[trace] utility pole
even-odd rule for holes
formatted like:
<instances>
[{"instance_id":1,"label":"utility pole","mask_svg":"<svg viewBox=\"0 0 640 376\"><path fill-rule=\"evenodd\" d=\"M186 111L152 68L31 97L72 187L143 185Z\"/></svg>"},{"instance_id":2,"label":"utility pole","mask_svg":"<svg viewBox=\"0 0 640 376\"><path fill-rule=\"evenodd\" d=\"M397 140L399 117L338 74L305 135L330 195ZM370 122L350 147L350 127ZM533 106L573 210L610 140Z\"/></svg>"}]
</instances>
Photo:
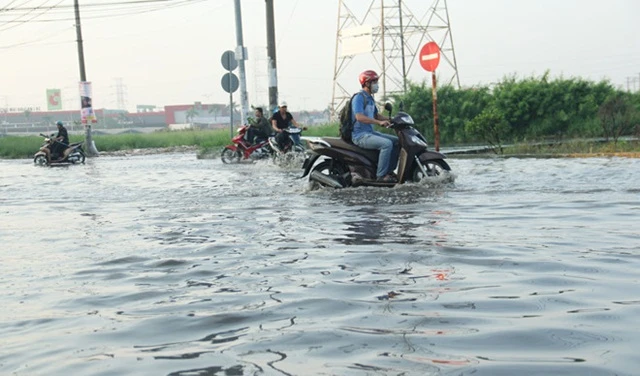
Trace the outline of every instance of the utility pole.
<instances>
[{"instance_id":1,"label":"utility pole","mask_svg":"<svg viewBox=\"0 0 640 376\"><path fill-rule=\"evenodd\" d=\"M87 82L86 75L83 47L83 43L81 29L80 13L79 8L79 4L78 0L74 0L75 21L77 41L79 63L80 75L80 82ZM93 142L92 137L91 128L91 124L87 121L85 125L85 140L86 152L87 156L97 156L98 152Z\"/></svg>"},{"instance_id":2,"label":"utility pole","mask_svg":"<svg viewBox=\"0 0 640 376\"><path fill-rule=\"evenodd\" d=\"M266 6L267 41L268 63L269 87L269 111L274 111L278 105L277 70L276 59L275 36L273 0L265 0Z\"/></svg>"},{"instance_id":3,"label":"utility pole","mask_svg":"<svg viewBox=\"0 0 640 376\"><path fill-rule=\"evenodd\" d=\"M247 51L243 44L243 37L242 20L240 0L234 0L235 9L236 29L237 48L235 55L239 65L239 74L241 102L241 124L247 124L248 112L249 107L248 100L248 96L246 86L246 78L245 65L244 61L247 60Z\"/></svg>"}]
</instances>

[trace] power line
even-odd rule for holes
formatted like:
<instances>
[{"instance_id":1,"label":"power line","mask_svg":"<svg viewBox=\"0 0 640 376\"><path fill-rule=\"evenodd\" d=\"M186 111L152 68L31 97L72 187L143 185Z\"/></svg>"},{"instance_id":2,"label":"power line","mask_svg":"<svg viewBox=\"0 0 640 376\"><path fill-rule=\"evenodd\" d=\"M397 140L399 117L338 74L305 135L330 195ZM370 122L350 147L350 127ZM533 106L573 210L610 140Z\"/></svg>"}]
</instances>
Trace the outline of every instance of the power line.
<instances>
[{"instance_id":1,"label":"power line","mask_svg":"<svg viewBox=\"0 0 640 376\"><path fill-rule=\"evenodd\" d=\"M208 0L135 0L133 1L125 1L95 4L88 4L84 6L113 6L109 9L101 9L91 8L85 13L92 13L94 15L84 16L83 19L92 19L111 18L127 16L137 16L141 14L155 12L185 6L201 3ZM7 7L0 9L0 17L10 15L6 10L19 9L27 12L9 21L0 21L0 31L4 31L18 27L27 24L36 23L51 22L74 21L75 17L65 15L70 14L68 5L59 5L63 0L52 6L43 7L49 0L37 7L24 7L22 6L34 0L28 0L11 9ZM28 41L24 41L7 45L0 45L0 49L6 49L31 45L47 40L65 31L65 29L48 36ZM64 9L65 17L61 17L45 19L39 19L35 16L27 20L21 20L19 19L37 9L44 10L37 15L42 16L46 13L55 17L57 15L51 13L59 12ZM60 43L70 43L72 40ZM121 5L130 5L128 8Z\"/></svg>"},{"instance_id":2,"label":"power line","mask_svg":"<svg viewBox=\"0 0 640 376\"><path fill-rule=\"evenodd\" d=\"M83 9L87 8L96 7L104 7L114 5L133 5L138 4L161 3L172 2L177 0L135 0L131 1L123 1L104 3L93 3L83 4L82 7ZM11 8L5 7L0 10L1 11L27 10L26 11L39 9L41 6L37 7L15 7ZM73 9L74 5L59 5L54 8L61 9L69 8ZM194 0L186 0L189 1L196 1Z\"/></svg>"},{"instance_id":3,"label":"power line","mask_svg":"<svg viewBox=\"0 0 640 376\"><path fill-rule=\"evenodd\" d=\"M83 19L90 19L123 16L136 16L141 13L145 13L200 3L207 0L139 0L130 2L116 2L96 4L89 4L83 5L83 14L89 14L89 16L84 16ZM11 8L11 12L0 12L0 18L4 16L19 14L20 16L11 20L0 21L0 25L11 23L17 23L22 24L26 22L18 20L36 10L45 9L40 15L46 13L52 17L43 19L31 19L28 23L45 22L54 22L74 20L69 11L70 6L58 3L56 6L42 7L44 6L33 7Z\"/></svg>"},{"instance_id":4,"label":"power line","mask_svg":"<svg viewBox=\"0 0 640 376\"><path fill-rule=\"evenodd\" d=\"M26 23L42 15L55 6L47 7L43 6L51 0L45 0L40 6L29 11L24 14L17 17L12 20L4 23L17 23L0 29L0 31L5 31L18 26L22 24ZM22 18L31 14L37 10L42 10L41 12L34 15L30 18L26 20L19 20ZM65 0L61 0L55 5L58 5Z\"/></svg>"}]
</instances>

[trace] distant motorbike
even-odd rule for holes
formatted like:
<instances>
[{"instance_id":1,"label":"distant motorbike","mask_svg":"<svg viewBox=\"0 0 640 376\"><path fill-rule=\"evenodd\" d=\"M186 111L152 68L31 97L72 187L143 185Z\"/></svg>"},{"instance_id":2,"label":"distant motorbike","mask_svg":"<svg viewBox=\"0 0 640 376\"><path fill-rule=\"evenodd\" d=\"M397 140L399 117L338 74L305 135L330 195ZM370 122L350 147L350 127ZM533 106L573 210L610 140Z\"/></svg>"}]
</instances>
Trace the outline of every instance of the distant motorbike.
<instances>
[{"instance_id":1,"label":"distant motorbike","mask_svg":"<svg viewBox=\"0 0 640 376\"><path fill-rule=\"evenodd\" d=\"M288 165L299 159L301 164L304 157L305 147L301 140L301 134L303 130L306 130L306 127L299 128L297 127L289 127L282 130L289 136L283 148L279 146L275 136L269 137L269 143L274 152L273 157L274 163L278 165Z\"/></svg>"},{"instance_id":2,"label":"distant motorbike","mask_svg":"<svg viewBox=\"0 0 640 376\"><path fill-rule=\"evenodd\" d=\"M246 134L249 128L248 124L239 128L237 132L238 134L232 138L232 144L228 145L222 150L221 157L223 163L236 163L244 160L248 160L252 161L270 157L273 153L269 141L265 138L256 138L256 144L250 144L246 139Z\"/></svg>"},{"instance_id":3,"label":"distant motorbike","mask_svg":"<svg viewBox=\"0 0 640 376\"><path fill-rule=\"evenodd\" d=\"M40 134L44 139L43 143L38 152L35 153L34 158L34 164L41 166L47 166L64 165L80 163L84 164L86 158L82 146L84 142L73 143L69 145L64 145L66 146L61 155L51 155L51 160L48 159L44 148L51 150L52 146L55 142L54 135L47 136L43 134Z\"/></svg>"},{"instance_id":4,"label":"distant motorbike","mask_svg":"<svg viewBox=\"0 0 640 376\"><path fill-rule=\"evenodd\" d=\"M390 126L396 133L399 139L400 152L397 172L398 182L380 182L376 180L377 163L379 150L363 149L338 137L306 137L310 149L303 165L303 177L309 176L308 180L318 186L341 188L360 186L373 186L390 187L410 181L419 182L425 178L444 174L450 172L451 168L444 160L446 156L438 152L427 150L427 140L413 127L414 122L410 115L401 111L392 118ZM392 107L388 102L385 108L391 116Z\"/></svg>"}]
</instances>

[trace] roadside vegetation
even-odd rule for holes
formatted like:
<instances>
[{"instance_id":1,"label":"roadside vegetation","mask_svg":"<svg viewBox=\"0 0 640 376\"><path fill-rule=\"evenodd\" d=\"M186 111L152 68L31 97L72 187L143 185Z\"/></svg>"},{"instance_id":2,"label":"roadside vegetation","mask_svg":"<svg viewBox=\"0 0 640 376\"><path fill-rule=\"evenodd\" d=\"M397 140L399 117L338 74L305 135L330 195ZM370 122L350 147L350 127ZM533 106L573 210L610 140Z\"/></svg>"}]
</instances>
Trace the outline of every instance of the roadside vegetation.
<instances>
[{"instance_id":1,"label":"roadside vegetation","mask_svg":"<svg viewBox=\"0 0 640 376\"><path fill-rule=\"evenodd\" d=\"M513 150L504 145L515 144L536 149L541 145L552 143L561 148L574 148L574 139L602 140L611 145L604 148L616 149L623 146L618 145L623 138L640 137L640 93L630 93L617 89L608 81L595 82L577 78L562 78L550 79L548 72L541 76L524 78L507 77L492 87L485 86L461 89L445 86L438 89L438 108L441 145L487 144L496 154L509 153ZM431 85L425 81L420 84L411 84L407 94L394 97L394 102L404 104L405 111L412 115L417 127L429 140L433 140L433 117ZM623 148L638 147L632 143Z\"/></svg>"},{"instance_id":2,"label":"roadside vegetation","mask_svg":"<svg viewBox=\"0 0 640 376\"><path fill-rule=\"evenodd\" d=\"M602 154L640 152L640 93L629 93L616 88L608 81L595 82L576 78L562 78L550 79L548 72L541 76L524 78L507 77L495 85L460 89L447 85L438 89L438 109L440 132L440 144L448 146L487 145L492 154ZM94 135L94 141L100 152L110 152L123 150L188 146L198 147L200 154L214 154L231 141L228 129L198 130L164 131L138 134ZM396 112L402 102L404 111L412 115L418 129L433 143L433 108L430 82L411 83L406 95L392 97ZM40 147L43 138L36 136L0 137L0 158L30 158ZM303 136L338 136L338 124L310 126ZM71 135L70 142L83 141L83 135Z\"/></svg>"}]
</instances>

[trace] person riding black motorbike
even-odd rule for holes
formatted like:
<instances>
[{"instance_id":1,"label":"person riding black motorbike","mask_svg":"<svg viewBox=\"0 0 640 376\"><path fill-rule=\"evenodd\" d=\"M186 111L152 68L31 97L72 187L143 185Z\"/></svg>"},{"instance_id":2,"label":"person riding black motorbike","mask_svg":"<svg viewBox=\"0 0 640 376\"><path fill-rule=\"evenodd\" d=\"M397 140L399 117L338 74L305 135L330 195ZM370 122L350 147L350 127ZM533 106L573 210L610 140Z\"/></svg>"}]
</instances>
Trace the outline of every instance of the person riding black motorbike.
<instances>
[{"instance_id":1,"label":"person riding black motorbike","mask_svg":"<svg viewBox=\"0 0 640 376\"><path fill-rule=\"evenodd\" d=\"M58 133L55 138L52 139L48 150L45 147L45 153L47 153L47 158L50 162L55 159L61 159L63 153L65 149L69 146L69 142L68 133L62 121L57 121L56 124L58 129Z\"/></svg>"},{"instance_id":2,"label":"person riding black motorbike","mask_svg":"<svg viewBox=\"0 0 640 376\"><path fill-rule=\"evenodd\" d=\"M391 135L375 131L372 125L388 126L390 123L388 118L379 113L376 105L373 96L378 90L378 74L372 70L363 71L359 76L359 81L362 88L360 95L356 95L351 103L354 123L352 138L353 143L358 146L365 149L375 149L379 150L378 165L376 176L378 181L389 182L397 182L397 177L394 172L398 163L399 151L399 144L398 137Z\"/></svg>"},{"instance_id":3,"label":"person riding black motorbike","mask_svg":"<svg viewBox=\"0 0 640 376\"><path fill-rule=\"evenodd\" d=\"M277 133L275 137L280 150L284 150L289 142L291 142L289 134L284 130L292 126L303 129L307 129L300 126L297 122L293 117L291 113L287 111L287 103L282 101L279 107L279 111L274 113L271 119L272 127ZM296 141L297 144L300 141Z\"/></svg>"}]
</instances>

